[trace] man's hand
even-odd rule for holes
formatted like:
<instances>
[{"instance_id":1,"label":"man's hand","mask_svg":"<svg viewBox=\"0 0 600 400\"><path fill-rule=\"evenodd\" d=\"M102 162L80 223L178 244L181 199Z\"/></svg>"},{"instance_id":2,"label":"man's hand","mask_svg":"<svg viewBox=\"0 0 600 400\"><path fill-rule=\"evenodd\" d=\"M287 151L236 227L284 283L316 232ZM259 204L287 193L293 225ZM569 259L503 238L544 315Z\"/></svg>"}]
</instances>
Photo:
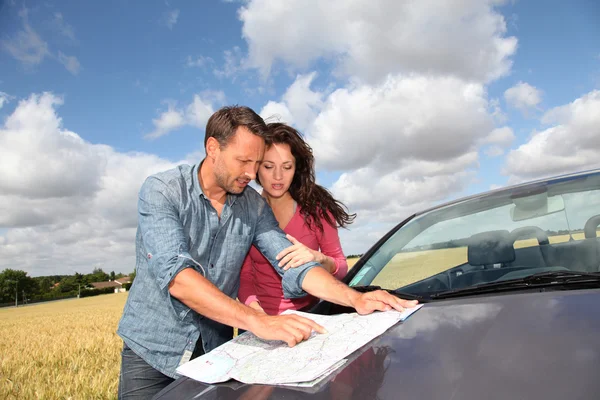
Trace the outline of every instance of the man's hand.
<instances>
[{"instance_id":1,"label":"man's hand","mask_svg":"<svg viewBox=\"0 0 600 400\"><path fill-rule=\"evenodd\" d=\"M290 268L295 268L308 262L315 261L319 262L318 256L320 253L312 250L296 239L287 233L286 238L294 244L288 247L279 253L276 258L279 262L279 267L283 267L284 271Z\"/></svg>"},{"instance_id":2,"label":"man's hand","mask_svg":"<svg viewBox=\"0 0 600 400\"><path fill-rule=\"evenodd\" d=\"M401 312L405 309L414 307L418 304L417 300L408 301L408 300L401 299L383 290L378 290L370 292L363 293L356 297L352 304L358 313L362 315L371 313L375 311L388 311L394 309Z\"/></svg>"},{"instance_id":3,"label":"man's hand","mask_svg":"<svg viewBox=\"0 0 600 400\"><path fill-rule=\"evenodd\" d=\"M295 315L284 315L270 316L265 314L257 316L256 322L249 330L253 332L257 337L267 340L280 340L286 342L288 346L293 347L297 344L309 338L313 330L322 334L327 333L326 329L310 319Z\"/></svg>"}]
</instances>

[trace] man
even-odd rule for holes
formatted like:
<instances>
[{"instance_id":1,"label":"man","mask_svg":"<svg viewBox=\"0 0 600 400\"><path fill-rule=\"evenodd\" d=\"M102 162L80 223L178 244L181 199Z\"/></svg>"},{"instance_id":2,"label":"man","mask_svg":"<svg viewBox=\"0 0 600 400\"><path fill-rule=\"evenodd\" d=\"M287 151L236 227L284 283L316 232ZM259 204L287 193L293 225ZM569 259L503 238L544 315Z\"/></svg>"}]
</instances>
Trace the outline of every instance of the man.
<instances>
[{"instance_id":1,"label":"man","mask_svg":"<svg viewBox=\"0 0 600 400\"><path fill-rule=\"evenodd\" d=\"M291 244L280 229L271 209L256 191L245 186L255 177L264 152L267 128L261 117L247 107L225 107L213 114L207 124L204 144L207 155L199 166L180 165L174 169L148 177L140 190L138 208L138 229L136 237L136 277L130 291L117 332L124 341L119 387L119 399L150 398L177 377L176 368L189 360L213 349L232 338L233 326L250 331L263 339L286 341L290 347L308 338L313 330L323 333L325 329L311 320L297 316L269 316L235 301L243 259L253 243L263 253L282 277L282 287L287 298L300 297L308 293L325 300L351 307L364 314L378 310L401 309L415 305L382 291L360 294L337 280L315 262L307 263L295 268L289 268L290 262L280 269L276 256Z\"/></svg>"}]
</instances>

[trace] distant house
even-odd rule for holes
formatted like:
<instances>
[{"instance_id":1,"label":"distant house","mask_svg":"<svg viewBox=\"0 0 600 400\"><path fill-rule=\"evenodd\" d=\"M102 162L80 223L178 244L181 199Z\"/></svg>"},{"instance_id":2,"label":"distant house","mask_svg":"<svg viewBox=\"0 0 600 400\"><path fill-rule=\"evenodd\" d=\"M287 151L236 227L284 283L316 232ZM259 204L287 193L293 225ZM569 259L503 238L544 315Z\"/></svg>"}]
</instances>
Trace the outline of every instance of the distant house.
<instances>
[{"instance_id":1,"label":"distant house","mask_svg":"<svg viewBox=\"0 0 600 400\"><path fill-rule=\"evenodd\" d=\"M89 284L95 289L114 288L114 293L126 292L126 289L122 286L127 283L131 283L131 279L128 277L123 277L113 281L95 282Z\"/></svg>"},{"instance_id":2,"label":"distant house","mask_svg":"<svg viewBox=\"0 0 600 400\"><path fill-rule=\"evenodd\" d=\"M128 276L126 276L115 280L115 282L119 282L122 286L123 285L127 283L131 283L132 281L130 277Z\"/></svg>"}]
</instances>

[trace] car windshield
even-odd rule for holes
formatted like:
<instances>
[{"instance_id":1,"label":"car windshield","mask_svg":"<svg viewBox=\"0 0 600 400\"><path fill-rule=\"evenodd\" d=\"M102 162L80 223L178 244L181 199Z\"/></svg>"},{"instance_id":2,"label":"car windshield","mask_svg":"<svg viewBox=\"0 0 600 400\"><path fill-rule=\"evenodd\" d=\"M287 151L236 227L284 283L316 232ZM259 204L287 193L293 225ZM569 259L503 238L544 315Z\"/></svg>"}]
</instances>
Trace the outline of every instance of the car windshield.
<instances>
[{"instance_id":1,"label":"car windshield","mask_svg":"<svg viewBox=\"0 0 600 400\"><path fill-rule=\"evenodd\" d=\"M374 252L370 251L349 278L351 286L374 286L420 295L427 295L489 283L522 278L538 273L556 271L598 272L600 264L600 243L597 238L597 231L600 220L600 172L560 178L492 192L428 211L417 215L394 232Z\"/></svg>"}]
</instances>

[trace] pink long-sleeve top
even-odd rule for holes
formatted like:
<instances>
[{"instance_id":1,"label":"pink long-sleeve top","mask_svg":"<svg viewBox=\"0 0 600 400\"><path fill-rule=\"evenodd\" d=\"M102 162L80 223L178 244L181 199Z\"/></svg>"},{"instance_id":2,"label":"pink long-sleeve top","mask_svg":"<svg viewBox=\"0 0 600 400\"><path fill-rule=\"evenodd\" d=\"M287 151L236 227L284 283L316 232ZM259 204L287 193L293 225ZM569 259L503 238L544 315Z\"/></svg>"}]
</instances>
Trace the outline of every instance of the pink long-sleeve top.
<instances>
[{"instance_id":1,"label":"pink long-sleeve top","mask_svg":"<svg viewBox=\"0 0 600 400\"><path fill-rule=\"evenodd\" d=\"M288 309L300 309L315 304L319 300L310 294L302 298L288 299L284 298L282 289L281 278L268 261L256 248L252 246L242 265L240 286L237 298L243 303L247 305L257 300L268 315L277 315ZM342 250L337 229L322 218L323 232L317 229L313 230L309 227L301 213L301 207L297 206L294 215L283 230L311 249L318 251L332 258L335 264L333 275L340 280L347 274L348 268L347 260Z\"/></svg>"}]
</instances>

